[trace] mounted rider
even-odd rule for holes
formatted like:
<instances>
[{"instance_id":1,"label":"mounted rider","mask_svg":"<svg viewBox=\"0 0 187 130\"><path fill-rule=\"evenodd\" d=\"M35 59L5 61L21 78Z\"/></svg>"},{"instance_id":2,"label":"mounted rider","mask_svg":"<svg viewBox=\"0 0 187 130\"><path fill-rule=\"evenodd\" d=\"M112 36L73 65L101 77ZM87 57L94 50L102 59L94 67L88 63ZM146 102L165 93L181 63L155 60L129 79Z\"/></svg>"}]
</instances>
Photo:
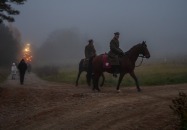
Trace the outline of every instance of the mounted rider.
<instances>
[{"instance_id":1,"label":"mounted rider","mask_svg":"<svg viewBox=\"0 0 187 130\"><path fill-rule=\"evenodd\" d=\"M85 46L85 55L86 59L90 59L88 60L92 59L94 59L92 58L96 56L96 52L95 48L93 44L94 41L91 39L87 42L89 43Z\"/></svg>"},{"instance_id":2,"label":"mounted rider","mask_svg":"<svg viewBox=\"0 0 187 130\"><path fill-rule=\"evenodd\" d=\"M91 77L92 73L92 61L95 56L96 56L96 52L95 48L93 44L94 43L93 39L91 39L87 42L89 43L85 46L85 59L86 57L85 62L87 62L86 65L87 63L88 71L88 75L87 76Z\"/></svg>"},{"instance_id":3,"label":"mounted rider","mask_svg":"<svg viewBox=\"0 0 187 130\"><path fill-rule=\"evenodd\" d=\"M120 56L124 55L124 51L123 53L122 49L119 48L119 39L118 41L120 33L119 32L115 32L114 35L113 39L110 41L110 50L108 54L109 58L109 62L110 62L112 66L113 76L116 77L117 77L117 73L119 73L119 64L120 66L119 61L119 56Z\"/></svg>"}]
</instances>

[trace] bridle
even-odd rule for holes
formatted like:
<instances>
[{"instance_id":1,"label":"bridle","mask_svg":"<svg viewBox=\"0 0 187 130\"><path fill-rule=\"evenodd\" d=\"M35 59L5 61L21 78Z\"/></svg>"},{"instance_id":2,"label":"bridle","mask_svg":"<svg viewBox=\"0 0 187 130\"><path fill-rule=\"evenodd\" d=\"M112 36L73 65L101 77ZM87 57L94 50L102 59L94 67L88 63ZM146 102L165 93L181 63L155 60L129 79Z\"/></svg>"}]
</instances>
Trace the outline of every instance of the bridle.
<instances>
[{"instance_id":1,"label":"bridle","mask_svg":"<svg viewBox=\"0 0 187 130\"><path fill-rule=\"evenodd\" d=\"M136 67L140 67L142 65L144 57L145 58L147 57L143 54L141 55L137 56L142 58L139 64L137 65L134 66ZM127 52L126 52L125 55L129 53Z\"/></svg>"},{"instance_id":2,"label":"bridle","mask_svg":"<svg viewBox=\"0 0 187 130\"><path fill-rule=\"evenodd\" d=\"M144 55L144 54L137 56L142 58L140 63L136 66L134 67L138 67L142 65L144 57L145 59L146 57Z\"/></svg>"},{"instance_id":3,"label":"bridle","mask_svg":"<svg viewBox=\"0 0 187 130\"><path fill-rule=\"evenodd\" d=\"M140 63L134 67L140 67L142 65L143 61L143 59L146 57L142 55L140 56L141 55L137 56L142 58Z\"/></svg>"}]
</instances>

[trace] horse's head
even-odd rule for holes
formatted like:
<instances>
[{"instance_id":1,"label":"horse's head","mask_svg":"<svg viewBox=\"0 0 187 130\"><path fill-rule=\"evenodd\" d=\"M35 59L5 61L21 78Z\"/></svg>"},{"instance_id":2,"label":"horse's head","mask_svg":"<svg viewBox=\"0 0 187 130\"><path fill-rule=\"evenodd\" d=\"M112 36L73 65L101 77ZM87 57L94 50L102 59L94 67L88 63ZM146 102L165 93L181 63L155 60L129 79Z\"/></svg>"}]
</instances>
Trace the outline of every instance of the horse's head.
<instances>
[{"instance_id":1,"label":"horse's head","mask_svg":"<svg viewBox=\"0 0 187 130\"><path fill-rule=\"evenodd\" d=\"M147 48L146 41L143 41L141 44L140 50L140 54L141 54L146 58L150 58L150 54L148 49Z\"/></svg>"}]
</instances>

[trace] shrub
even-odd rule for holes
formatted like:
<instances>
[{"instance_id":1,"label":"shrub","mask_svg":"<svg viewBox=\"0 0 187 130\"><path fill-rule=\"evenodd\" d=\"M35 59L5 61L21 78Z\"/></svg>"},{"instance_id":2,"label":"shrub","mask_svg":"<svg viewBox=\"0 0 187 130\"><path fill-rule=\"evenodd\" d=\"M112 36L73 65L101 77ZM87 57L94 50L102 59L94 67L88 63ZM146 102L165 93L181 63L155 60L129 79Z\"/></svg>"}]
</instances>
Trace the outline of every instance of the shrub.
<instances>
[{"instance_id":1,"label":"shrub","mask_svg":"<svg viewBox=\"0 0 187 130\"><path fill-rule=\"evenodd\" d=\"M172 102L174 104L170 105L170 107L179 118L180 120L181 130L187 130L187 95L185 93L181 92L179 92L179 97L175 97L177 98L173 99Z\"/></svg>"}]
</instances>

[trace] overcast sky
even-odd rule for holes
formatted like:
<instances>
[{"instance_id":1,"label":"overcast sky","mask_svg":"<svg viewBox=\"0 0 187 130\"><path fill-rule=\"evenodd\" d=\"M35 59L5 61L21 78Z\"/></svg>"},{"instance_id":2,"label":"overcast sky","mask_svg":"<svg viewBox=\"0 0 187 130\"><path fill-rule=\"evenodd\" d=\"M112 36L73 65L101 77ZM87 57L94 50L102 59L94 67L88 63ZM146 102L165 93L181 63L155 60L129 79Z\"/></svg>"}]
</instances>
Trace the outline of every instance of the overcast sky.
<instances>
[{"instance_id":1,"label":"overcast sky","mask_svg":"<svg viewBox=\"0 0 187 130\"><path fill-rule=\"evenodd\" d=\"M28 0L24 5L14 6L16 9L20 10L21 14L15 17L16 22L13 23L13 26L17 27L20 31L22 35L22 42L31 42L31 44L35 44L38 46L45 42L50 33L58 29L63 29L74 28L78 29L81 34L88 39L93 38L95 42L100 43L103 51L108 51L109 47L109 43L113 36L114 32L118 31L121 33L120 38L120 45L124 51L127 51L130 47L139 42L146 40L149 48L152 53L159 53L159 51L173 54L180 53L186 53L187 49L187 0Z\"/></svg>"}]
</instances>

